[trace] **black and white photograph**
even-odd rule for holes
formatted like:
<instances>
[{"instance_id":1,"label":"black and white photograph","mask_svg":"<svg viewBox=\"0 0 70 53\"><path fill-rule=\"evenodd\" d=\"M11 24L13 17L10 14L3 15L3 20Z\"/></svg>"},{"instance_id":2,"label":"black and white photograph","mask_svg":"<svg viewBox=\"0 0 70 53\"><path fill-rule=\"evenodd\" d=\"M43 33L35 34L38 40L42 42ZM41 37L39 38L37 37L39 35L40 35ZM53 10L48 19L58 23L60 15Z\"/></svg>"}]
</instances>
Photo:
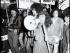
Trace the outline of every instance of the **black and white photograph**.
<instances>
[{"instance_id":1,"label":"black and white photograph","mask_svg":"<svg viewBox=\"0 0 70 53\"><path fill-rule=\"evenodd\" d=\"M0 45L1 53L69 53L70 49L69 47L70 43L70 39L68 38L70 38L69 34L70 26L69 28L69 23L70 19L69 21L70 16L69 12L70 12L69 0L1 0L1 8L0 8L1 10L0 15L1 13L0 18L0 22L1 36L0 34L1 40Z\"/></svg>"}]
</instances>

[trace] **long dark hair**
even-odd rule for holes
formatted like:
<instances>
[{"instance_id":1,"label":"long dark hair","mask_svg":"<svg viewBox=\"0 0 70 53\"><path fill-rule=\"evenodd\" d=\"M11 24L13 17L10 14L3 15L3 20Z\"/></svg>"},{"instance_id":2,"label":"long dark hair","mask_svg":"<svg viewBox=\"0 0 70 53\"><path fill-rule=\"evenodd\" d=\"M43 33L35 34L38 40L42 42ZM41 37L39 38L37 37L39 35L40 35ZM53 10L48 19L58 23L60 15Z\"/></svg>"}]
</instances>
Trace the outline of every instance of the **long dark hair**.
<instances>
[{"instance_id":1,"label":"long dark hair","mask_svg":"<svg viewBox=\"0 0 70 53\"><path fill-rule=\"evenodd\" d=\"M54 11L58 11L58 17L61 17L62 11L59 9L53 9L51 13L51 17L53 17L53 15Z\"/></svg>"},{"instance_id":2,"label":"long dark hair","mask_svg":"<svg viewBox=\"0 0 70 53\"><path fill-rule=\"evenodd\" d=\"M35 3L31 5L31 9L33 10L34 8L38 14L39 13L43 10L43 6L42 5L38 3Z\"/></svg>"},{"instance_id":3,"label":"long dark hair","mask_svg":"<svg viewBox=\"0 0 70 53\"><path fill-rule=\"evenodd\" d=\"M24 18L23 13L28 11L25 9L26 10L22 10L21 14L20 14L22 18Z\"/></svg>"},{"instance_id":4,"label":"long dark hair","mask_svg":"<svg viewBox=\"0 0 70 53\"><path fill-rule=\"evenodd\" d=\"M45 20L44 25L45 23L46 28L50 26L52 23L51 16L47 11L45 14Z\"/></svg>"},{"instance_id":5,"label":"long dark hair","mask_svg":"<svg viewBox=\"0 0 70 53\"><path fill-rule=\"evenodd\" d=\"M58 17L62 19L64 22L64 18L65 16L63 14L61 9L53 9L51 13L51 17L53 18L53 15L54 11L58 11Z\"/></svg>"},{"instance_id":6,"label":"long dark hair","mask_svg":"<svg viewBox=\"0 0 70 53\"><path fill-rule=\"evenodd\" d=\"M46 17L48 16L46 16L44 24L45 24L46 28L48 28L52 23L51 16Z\"/></svg>"}]
</instances>

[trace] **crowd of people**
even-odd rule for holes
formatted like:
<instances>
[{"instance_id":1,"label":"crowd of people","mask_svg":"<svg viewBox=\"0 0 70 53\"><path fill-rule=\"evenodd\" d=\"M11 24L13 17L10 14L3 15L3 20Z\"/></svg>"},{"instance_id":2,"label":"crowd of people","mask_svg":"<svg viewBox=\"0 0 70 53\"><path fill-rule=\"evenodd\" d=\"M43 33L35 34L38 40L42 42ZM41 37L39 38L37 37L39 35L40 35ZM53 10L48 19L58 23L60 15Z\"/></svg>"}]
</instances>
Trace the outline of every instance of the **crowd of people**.
<instances>
[{"instance_id":1,"label":"crowd of people","mask_svg":"<svg viewBox=\"0 0 70 53\"><path fill-rule=\"evenodd\" d=\"M41 4L35 3L31 5L31 8L29 12L27 14L27 10L22 10L21 14L20 15L18 9L14 9L14 8L10 10L10 12L8 24L8 38L7 42L8 40L8 45L4 47L7 48L5 47L9 46L8 52L7 53L11 52L12 53L66 53L70 50L68 49L69 45L69 15L64 15L66 16L62 17L62 14L60 10L59 9L55 9L50 12L52 13L48 12L49 11L45 8L47 7L43 7ZM30 30L26 29L25 25L24 27L24 19L29 15L33 16L36 21L36 23L37 27L33 30Z\"/></svg>"}]
</instances>

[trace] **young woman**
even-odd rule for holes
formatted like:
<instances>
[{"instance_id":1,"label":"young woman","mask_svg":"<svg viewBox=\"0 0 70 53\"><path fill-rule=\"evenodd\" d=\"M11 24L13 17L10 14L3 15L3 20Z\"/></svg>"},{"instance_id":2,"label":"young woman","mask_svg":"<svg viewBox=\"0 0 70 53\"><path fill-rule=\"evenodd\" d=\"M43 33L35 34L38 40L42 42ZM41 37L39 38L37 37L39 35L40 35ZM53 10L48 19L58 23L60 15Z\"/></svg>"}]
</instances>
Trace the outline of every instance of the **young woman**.
<instances>
[{"instance_id":1,"label":"young woman","mask_svg":"<svg viewBox=\"0 0 70 53\"><path fill-rule=\"evenodd\" d=\"M19 37L19 41L21 45L20 48L20 50L25 50L23 51L28 53L28 52L32 53L29 51L31 49L29 45L29 42L27 41L29 41L27 37L29 34L28 35L28 30L25 28L24 23L24 19L26 18L27 14L27 10L23 10L21 14L21 27ZM21 51L22 53L24 52L22 51Z\"/></svg>"},{"instance_id":2,"label":"young woman","mask_svg":"<svg viewBox=\"0 0 70 53\"><path fill-rule=\"evenodd\" d=\"M37 27L34 31L35 40L34 41L33 53L48 53L46 43L44 40L44 35L43 28L45 17L45 15L41 13L43 9L43 8L40 4L36 3L34 3L31 7L33 13L33 17L34 15L35 19L39 19L40 21L41 22L37 21Z\"/></svg>"},{"instance_id":3,"label":"young woman","mask_svg":"<svg viewBox=\"0 0 70 53\"><path fill-rule=\"evenodd\" d=\"M27 15L27 10L23 10L21 14L21 27L19 33L20 33L19 36L19 41L21 45L22 49L24 47L23 42L24 44L25 34L26 33L28 32L24 26L24 20Z\"/></svg>"},{"instance_id":4,"label":"young woman","mask_svg":"<svg viewBox=\"0 0 70 53\"><path fill-rule=\"evenodd\" d=\"M19 38L19 41L21 45L20 49L21 47L21 50L25 49L23 50L27 53L31 53L31 49L30 44L31 44L31 40L30 36L31 34L29 33L32 33L28 30L27 29L24 24L25 19L27 16L27 10L23 10L21 14L22 19L21 20L21 26ZM23 52L22 51L22 53L23 53Z\"/></svg>"},{"instance_id":5,"label":"young woman","mask_svg":"<svg viewBox=\"0 0 70 53\"><path fill-rule=\"evenodd\" d=\"M63 35L62 37L63 33L63 21L60 17L59 19L59 12L58 14L59 11L57 9L53 11L53 18L51 18L52 24L50 21L51 25L49 23L47 28L47 26L46 23L44 28L45 28L45 41L47 41L48 49L49 49L49 53L58 53L58 51L59 41L62 40L62 39ZM45 24L46 22L46 21L45 19Z\"/></svg>"}]
</instances>

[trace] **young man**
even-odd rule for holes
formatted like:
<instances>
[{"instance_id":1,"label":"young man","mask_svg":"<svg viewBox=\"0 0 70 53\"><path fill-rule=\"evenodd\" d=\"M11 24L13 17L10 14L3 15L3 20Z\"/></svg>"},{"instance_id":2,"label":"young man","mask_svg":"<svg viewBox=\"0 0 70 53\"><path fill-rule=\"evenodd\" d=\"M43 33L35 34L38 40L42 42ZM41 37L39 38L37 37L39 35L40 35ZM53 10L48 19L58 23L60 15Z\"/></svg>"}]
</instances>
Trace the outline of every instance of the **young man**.
<instances>
[{"instance_id":1,"label":"young man","mask_svg":"<svg viewBox=\"0 0 70 53\"><path fill-rule=\"evenodd\" d=\"M34 41L33 53L48 53L47 46L46 47L46 42L44 40L44 36L43 27L45 19L45 14L43 12L43 6L42 8L41 4L35 3L34 4L33 3L31 7L33 14L33 15L35 18L35 20L37 20L37 23L36 24L37 26L35 30L34 31L35 40ZM38 21L37 19L39 19Z\"/></svg>"},{"instance_id":2,"label":"young man","mask_svg":"<svg viewBox=\"0 0 70 53\"><path fill-rule=\"evenodd\" d=\"M18 17L17 10L15 9L11 9L11 15L10 20L8 24L9 28L8 31L9 29L8 35L8 39L12 52L13 53L20 53L18 45L18 39L19 35L18 37L18 32L20 28L21 24L20 17Z\"/></svg>"}]
</instances>

